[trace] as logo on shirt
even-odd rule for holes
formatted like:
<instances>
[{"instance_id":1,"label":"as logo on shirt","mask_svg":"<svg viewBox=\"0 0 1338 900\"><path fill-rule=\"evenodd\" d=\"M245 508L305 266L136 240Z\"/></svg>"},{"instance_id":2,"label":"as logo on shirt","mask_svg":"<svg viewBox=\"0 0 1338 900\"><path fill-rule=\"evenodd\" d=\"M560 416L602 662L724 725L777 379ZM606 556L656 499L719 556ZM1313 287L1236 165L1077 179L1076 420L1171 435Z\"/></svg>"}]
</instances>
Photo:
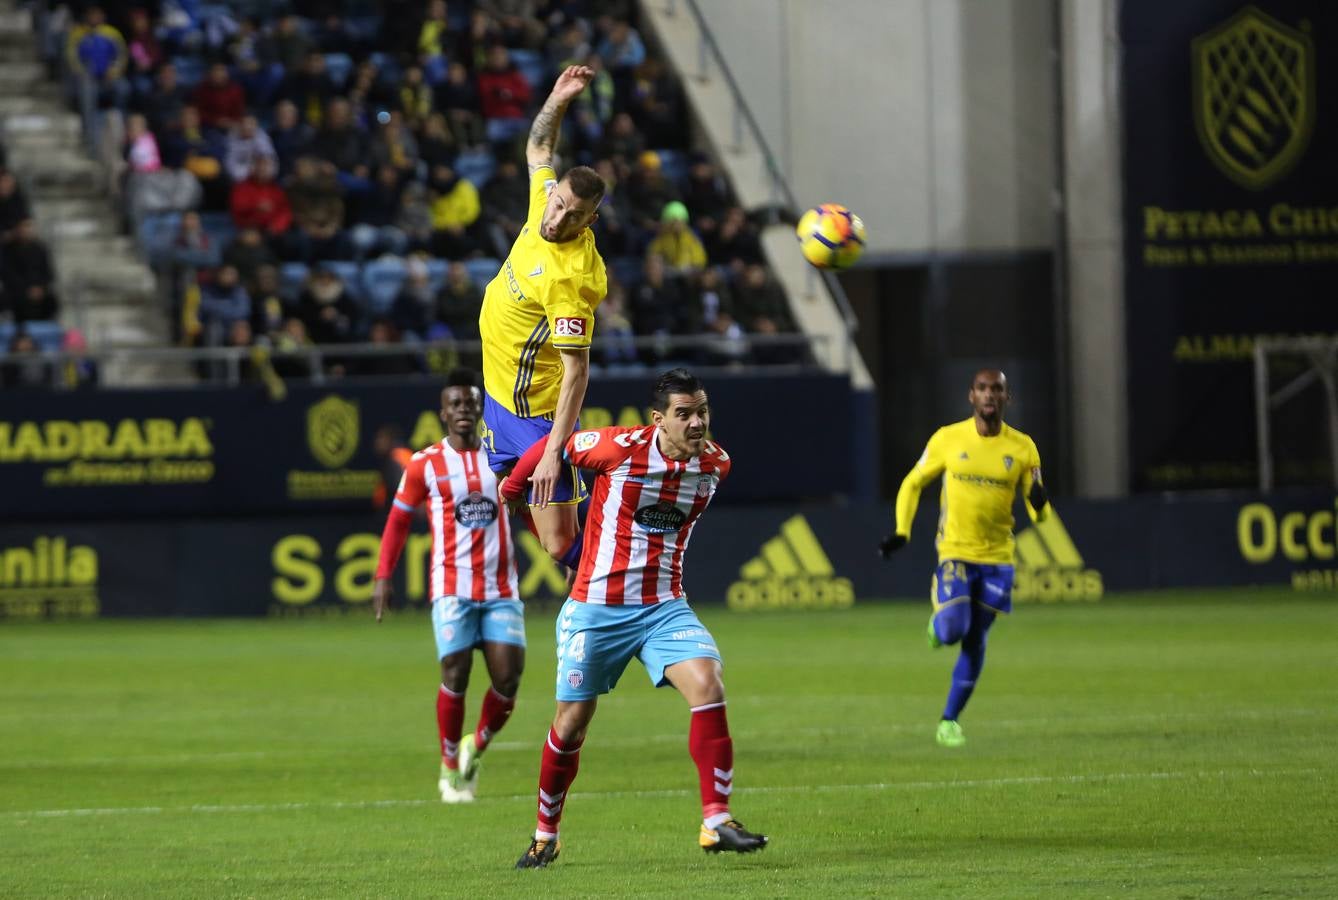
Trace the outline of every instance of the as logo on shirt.
<instances>
[{"instance_id":1,"label":"as logo on shirt","mask_svg":"<svg viewBox=\"0 0 1338 900\"><path fill-rule=\"evenodd\" d=\"M687 521L687 515L674 504L668 501L660 501L655 504L642 507L636 511L633 517L634 522L644 530L654 533L671 533L679 531Z\"/></svg>"},{"instance_id":2,"label":"as logo on shirt","mask_svg":"<svg viewBox=\"0 0 1338 900\"><path fill-rule=\"evenodd\" d=\"M455 512L455 518L459 524L472 529L486 528L496 521L498 516L498 507L496 503L479 492L471 492L463 501L457 504Z\"/></svg>"},{"instance_id":3,"label":"as logo on shirt","mask_svg":"<svg viewBox=\"0 0 1338 900\"><path fill-rule=\"evenodd\" d=\"M554 337L583 337L586 333L586 319L582 317L556 317L554 325Z\"/></svg>"},{"instance_id":4,"label":"as logo on shirt","mask_svg":"<svg viewBox=\"0 0 1338 900\"><path fill-rule=\"evenodd\" d=\"M599 432L594 431L576 433L574 440L574 449L578 452L583 452L591 450L599 443L601 436Z\"/></svg>"}]
</instances>

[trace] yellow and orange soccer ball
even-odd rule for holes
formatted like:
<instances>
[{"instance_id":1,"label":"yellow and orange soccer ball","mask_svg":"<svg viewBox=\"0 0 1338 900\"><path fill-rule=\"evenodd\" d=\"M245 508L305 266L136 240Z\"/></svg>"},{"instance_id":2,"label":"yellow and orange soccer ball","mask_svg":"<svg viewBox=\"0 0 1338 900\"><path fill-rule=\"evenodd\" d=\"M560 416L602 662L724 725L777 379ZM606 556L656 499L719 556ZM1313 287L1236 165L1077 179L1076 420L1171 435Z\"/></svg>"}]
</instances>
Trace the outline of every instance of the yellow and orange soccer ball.
<instances>
[{"instance_id":1,"label":"yellow and orange soccer ball","mask_svg":"<svg viewBox=\"0 0 1338 900\"><path fill-rule=\"evenodd\" d=\"M842 270L854 264L863 252L865 244L865 228L861 218L846 207L839 204L825 203L806 211L800 218L796 227L796 233L802 253L808 262L820 269Z\"/></svg>"}]
</instances>

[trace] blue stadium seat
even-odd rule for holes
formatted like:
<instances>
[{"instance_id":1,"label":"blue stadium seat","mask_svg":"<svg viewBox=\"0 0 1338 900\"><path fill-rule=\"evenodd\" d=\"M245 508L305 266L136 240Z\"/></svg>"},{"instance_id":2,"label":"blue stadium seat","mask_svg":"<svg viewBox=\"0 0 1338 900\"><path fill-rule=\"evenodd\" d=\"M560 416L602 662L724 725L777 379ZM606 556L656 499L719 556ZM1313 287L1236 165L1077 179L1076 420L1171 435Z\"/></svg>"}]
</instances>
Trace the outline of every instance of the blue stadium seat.
<instances>
[{"instance_id":1,"label":"blue stadium seat","mask_svg":"<svg viewBox=\"0 0 1338 900\"><path fill-rule=\"evenodd\" d=\"M309 269L304 263L296 262L286 262L280 268L280 294L289 301L295 301L301 292L309 273Z\"/></svg>"},{"instance_id":2,"label":"blue stadium seat","mask_svg":"<svg viewBox=\"0 0 1338 900\"><path fill-rule=\"evenodd\" d=\"M0 322L0 357L3 357L8 351L9 345L16 331L16 327L13 323L7 322Z\"/></svg>"},{"instance_id":3,"label":"blue stadium seat","mask_svg":"<svg viewBox=\"0 0 1338 900\"><path fill-rule=\"evenodd\" d=\"M467 151L459 154L456 160L455 167L456 172L460 177L472 182L476 188L481 189L491 179L496 167L496 161L492 153L485 151Z\"/></svg>"},{"instance_id":4,"label":"blue stadium seat","mask_svg":"<svg viewBox=\"0 0 1338 900\"><path fill-rule=\"evenodd\" d=\"M232 241L236 234L236 228L229 212L200 212L201 224L216 249L220 252Z\"/></svg>"},{"instance_id":5,"label":"blue stadium seat","mask_svg":"<svg viewBox=\"0 0 1338 900\"><path fill-rule=\"evenodd\" d=\"M661 160L661 171L667 179L680 188L686 185L689 167L689 161L687 155L683 151L672 149L656 149L655 151Z\"/></svg>"},{"instance_id":6,"label":"blue stadium seat","mask_svg":"<svg viewBox=\"0 0 1338 900\"><path fill-rule=\"evenodd\" d=\"M189 89L193 88L203 80L206 70L206 64L204 58L191 56L177 56L170 59L176 69L178 77L178 83L183 87Z\"/></svg>"},{"instance_id":7,"label":"blue stadium seat","mask_svg":"<svg viewBox=\"0 0 1338 900\"><path fill-rule=\"evenodd\" d=\"M535 92L542 92L549 81L548 66L542 54L537 51L525 49L509 49L510 58Z\"/></svg>"},{"instance_id":8,"label":"blue stadium seat","mask_svg":"<svg viewBox=\"0 0 1338 900\"><path fill-rule=\"evenodd\" d=\"M485 257L465 260L464 265L472 280L481 288L486 286L497 274L502 264L500 260Z\"/></svg>"},{"instance_id":9,"label":"blue stadium seat","mask_svg":"<svg viewBox=\"0 0 1338 900\"><path fill-rule=\"evenodd\" d=\"M388 256L373 261L364 266L362 273L364 292L373 313L383 313L389 311L407 276L405 262L400 258Z\"/></svg>"},{"instance_id":10,"label":"blue stadium seat","mask_svg":"<svg viewBox=\"0 0 1338 900\"><path fill-rule=\"evenodd\" d=\"M181 213L169 212L146 216L139 224L137 238L140 250L151 267L163 266L168 260L173 242L180 225Z\"/></svg>"},{"instance_id":11,"label":"blue stadium seat","mask_svg":"<svg viewBox=\"0 0 1338 900\"><path fill-rule=\"evenodd\" d=\"M64 329L59 322L44 320L34 320L27 322L22 326L37 344L39 349L45 351L60 351L64 333Z\"/></svg>"},{"instance_id":12,"label":"blue stadium seat","mask_svg":"<svg viewBox=\"0 0 1338 900\"><path fill-rule=\"evenodd\" d=\"M449 267L449 263L445 260L437 258L431 258L427 260L429 283L434 294L440 291L446 282Z\"/></svg>"},{"instance_id":13,"label":"blue stadium seat","mask_svg":"<svg viewBox=\"0 0 1338 900\"><path fill-rule=\"evenodd\" d=\"M357 300L361 302L365 296L360 265L356 262L337 260L320 262L320 265L334 272L343 282L350 294Z\"/></svg>"},{"instance_id":14,"label":"blue stadium seat","mask_svg":"<svg viewBox=\"0 0 1338 900\"><path fill-rule=\"evenodd\" d=\"M353 59L346 53L326 53L325 58L326 66L328 74L340 91L346 86L353 69Z\"/></svg>"}]
</instances>

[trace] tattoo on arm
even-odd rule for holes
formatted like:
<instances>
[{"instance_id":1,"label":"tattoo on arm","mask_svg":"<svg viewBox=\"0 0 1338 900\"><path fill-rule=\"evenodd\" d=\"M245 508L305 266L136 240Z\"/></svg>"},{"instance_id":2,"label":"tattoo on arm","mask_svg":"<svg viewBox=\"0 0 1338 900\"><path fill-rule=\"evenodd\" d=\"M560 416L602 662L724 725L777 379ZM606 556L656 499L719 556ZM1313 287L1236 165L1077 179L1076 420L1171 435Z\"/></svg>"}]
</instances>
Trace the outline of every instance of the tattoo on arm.
<instances>
[{"instance_id":1,"label":"tattoo on arm","mask_svg":"<svg viewBox=\"0 0 1338 900\"><path fill-rule=\"evenodd\" d=\"M536 116L532 124L527 145L527 161L531 175L541 166L550 164L557 139L559 129L565 110L565 104L560 103L550 96Z\"/></svg>"}]
</instances>

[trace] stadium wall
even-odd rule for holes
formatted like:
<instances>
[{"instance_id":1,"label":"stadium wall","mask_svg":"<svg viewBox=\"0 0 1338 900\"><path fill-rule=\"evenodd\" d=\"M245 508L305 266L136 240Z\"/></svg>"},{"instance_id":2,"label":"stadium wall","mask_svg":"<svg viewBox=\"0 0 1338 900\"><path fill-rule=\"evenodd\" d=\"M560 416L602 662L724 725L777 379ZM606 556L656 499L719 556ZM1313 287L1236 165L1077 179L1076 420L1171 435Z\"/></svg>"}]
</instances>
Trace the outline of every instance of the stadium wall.
<instances>
[{"instance_id":1,"label":"stadium wall","mask_svg":"<svg viewBox=\"0 0 1338 900\"><path fill-rule=\"evenodd\" d=\"M829 6L785 0L735 0L699 5L799 202L836 201L855 206L868 223L871 255L1017 251L1052 246L1054 233L1051 194L1054 184L1055 90L1052 54L1054 23L1052 0L847 0L835 16Z\"/></svg>"},{"instance_id":2,"label":"stadium wall","mask_svg":"<svg viewBox=\"0 0 1338 900\"><path fill-rule=\"evenodd\" d=\"M382 522L369 513L361 515L101 522L77 521L0 525L0 618L13 620L99 616L202 615L285 616L367 614ZM1289 584L1296 590L1333 592L1338 586L1334 494L1265 498L1170 499L1069 502L1044 524L1019 527L1015 600L1024 615L1027 603L1098 603L1107 591ZM684 583L694 604L724 604L737 612L844 607L889 598L926 600L935 559L930 529L936 510L922 509L914 543L888 563L880 562L873 547L889 526L887 508L777 505L712 508L699 523L687 561ZM522 597L528 602L556 602L566 589L563 575L524 529L518 534ZM397 576L397 596L416 609L425 605L430 538L420 524L406 547Z\"/></svg>"}]
</instances>

